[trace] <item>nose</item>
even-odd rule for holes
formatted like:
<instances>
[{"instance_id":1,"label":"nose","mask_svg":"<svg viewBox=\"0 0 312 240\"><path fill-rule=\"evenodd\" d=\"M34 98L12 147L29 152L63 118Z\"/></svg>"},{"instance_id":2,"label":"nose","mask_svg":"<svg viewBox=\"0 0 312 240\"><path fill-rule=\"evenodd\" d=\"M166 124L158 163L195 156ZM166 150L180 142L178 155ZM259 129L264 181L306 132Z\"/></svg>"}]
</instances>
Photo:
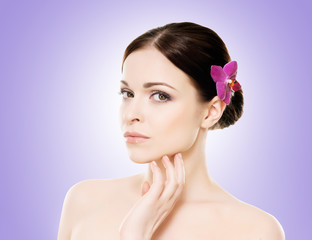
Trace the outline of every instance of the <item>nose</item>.
<instances>
[{"instance_id":1,"label":"nose","mask_svg":"<svg viewBox=\"0 0 312 240\"><path fill-rule=\"evenodd\" d=\"M124 124L132 124L136 122L142 122L144 121L143 114L143 101L138 99L132 98L130 101L122 103L120 110L120 114L121 120Z\"/></svg>"}]
</instances>

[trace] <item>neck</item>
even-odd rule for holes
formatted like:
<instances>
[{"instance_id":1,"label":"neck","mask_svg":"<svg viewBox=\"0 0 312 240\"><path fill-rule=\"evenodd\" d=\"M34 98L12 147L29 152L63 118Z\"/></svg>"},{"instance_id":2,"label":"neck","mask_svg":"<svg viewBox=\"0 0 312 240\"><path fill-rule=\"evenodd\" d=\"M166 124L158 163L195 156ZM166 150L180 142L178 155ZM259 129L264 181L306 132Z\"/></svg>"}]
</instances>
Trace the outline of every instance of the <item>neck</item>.
<instances>
[{"instance_id":1,"label":"neck","mask_svg":"<svg viewBox=\"0 0 312 240\"><path fill-rule=\"evenodd\" d=\"M179 199L180 202L190 202L207 201L211 195L216 189L216 184L211 178L208 172L206 161L205 152L205 147L207 131L200 130L197 138L191 148L184 152L181 152L184 164L185 170L185 184L183 190ZM151 168L151 163L149 163L147 172L145 173L143 181L147 181L151 186L153 182L153 174ZM160 159L159 161L158 159L157 164L161 170L164 177L166 176L166 171ZM173 157L175 156L168 156L171 162L174 164Z\"/></svg>"}]
</instances>

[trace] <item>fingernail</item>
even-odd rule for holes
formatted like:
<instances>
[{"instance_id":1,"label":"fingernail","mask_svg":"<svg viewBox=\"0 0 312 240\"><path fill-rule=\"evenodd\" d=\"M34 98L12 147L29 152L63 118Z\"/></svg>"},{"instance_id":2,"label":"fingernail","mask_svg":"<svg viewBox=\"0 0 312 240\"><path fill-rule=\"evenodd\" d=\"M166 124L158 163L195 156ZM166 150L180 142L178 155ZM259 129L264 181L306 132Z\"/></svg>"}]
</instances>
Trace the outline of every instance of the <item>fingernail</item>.
<instances>
[{"instance_id":1,"label":"fingernail","mask_svg":"<svg viewBox=\"0 0 312 240\"><path fill-rule=\"evenodd\" d=\"M157 165L155 161L152 161L152 165L156 167Z\"/></svg>"},{"instance_id":2,"label":"fingernail","mask_svg":"<svg viewBox=\"0 0 312 240\"><path fill-rule=\"evenodd\" d=\"M182 155L183 154L179 153L180 163L181 161L182 165L184 165L183 158L182 160Z\"/></svg>"},{"instance_id":3,"label":"fingernail","mask_svg":"<svg viewBox=\"0 0 312 240\"><path fill-rule=\"evenodd\" d=\"M151 167L152 172L154 172L156 167L156 163L153 161L152 160Z\"/></svg>"},{"instance_id":4,"label":"fingernail","mask_svg":"<svg viewBox=\"0 0 312 240\"><path fill-rule=\"evenodd\" d=\"M163 164L165 168L167 168L166 165L166 156L165 156L161 159Z\"/></svg>"}]
</instances>

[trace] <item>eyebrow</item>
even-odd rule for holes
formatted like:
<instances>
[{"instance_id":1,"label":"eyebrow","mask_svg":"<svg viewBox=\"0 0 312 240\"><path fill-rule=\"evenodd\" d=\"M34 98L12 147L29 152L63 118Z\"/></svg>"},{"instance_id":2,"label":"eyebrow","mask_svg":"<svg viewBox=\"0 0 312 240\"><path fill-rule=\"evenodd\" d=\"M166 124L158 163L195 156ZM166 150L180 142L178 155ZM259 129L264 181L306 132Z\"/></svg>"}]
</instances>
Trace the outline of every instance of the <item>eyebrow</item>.
<instances>
[{"instance_id":1,"label":"eyebrow","mask_svg":"<svg viewBox=\"0 0 312 240\"><path fill-rule=\"evenodd\" d=\"M144 89L145 88L149 88L155 85L161 85L166 86L173 89L177 91L175 88L168 84L163 82L147 82L143 84ZM127 86L129 86L127 82L123 80L121 80L121 84L122 83Z\"/></svg>"}]
</instances>

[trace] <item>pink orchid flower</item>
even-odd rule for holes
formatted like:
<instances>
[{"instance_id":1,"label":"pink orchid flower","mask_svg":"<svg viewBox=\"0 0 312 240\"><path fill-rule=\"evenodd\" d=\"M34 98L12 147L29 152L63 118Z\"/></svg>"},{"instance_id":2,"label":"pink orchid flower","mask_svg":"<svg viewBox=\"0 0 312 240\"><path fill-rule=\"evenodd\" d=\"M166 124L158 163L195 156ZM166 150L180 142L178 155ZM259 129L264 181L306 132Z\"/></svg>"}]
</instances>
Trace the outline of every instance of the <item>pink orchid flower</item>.
<instances>
[{"instance_id":1,"label":"pink orchid flower","mask_svg":"<svg viewBox=\"0 0 312 240\"><path fill-rule=\"evenodd\" d=\"M236 81L237 67L237 63L236 61L232 61L228 63L222 68L221 66L213 65L211 67L211 76L214 81L216 84L218 97L222 100L228 105L230 101L231 95L232 90L237 92L240 88L241 90L241 85Z\"/></svg>"}]
</instances>

